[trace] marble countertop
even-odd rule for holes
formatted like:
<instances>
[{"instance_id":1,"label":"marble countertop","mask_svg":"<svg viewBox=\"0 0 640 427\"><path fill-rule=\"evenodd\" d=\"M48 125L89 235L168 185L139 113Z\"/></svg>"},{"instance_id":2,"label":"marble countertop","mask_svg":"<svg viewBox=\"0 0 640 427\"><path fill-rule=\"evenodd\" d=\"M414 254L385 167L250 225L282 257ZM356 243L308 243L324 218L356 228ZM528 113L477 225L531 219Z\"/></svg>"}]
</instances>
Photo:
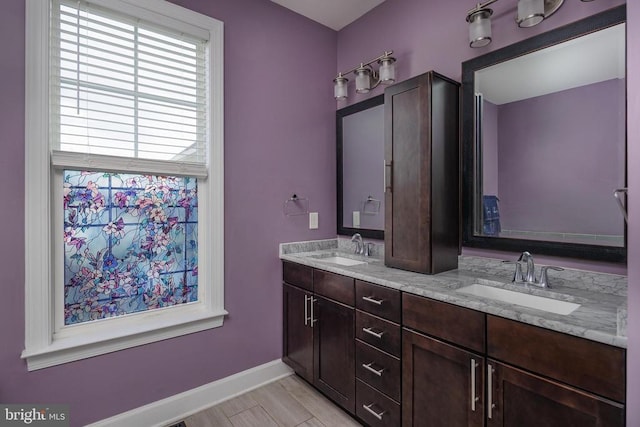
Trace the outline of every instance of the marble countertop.
<instances>
[{"instance_id":1,"label":"marble countertop","mask_svg":"<svg viewBox=\"0 0 640 427\"><path fill-rule=\"evenodd\" d=\"M422 274L386 267L384 263L383 248L378 247L372 257L363 257L351 253L351 243L344 239L330 239L317 241L280 244L280 259L305 265L441 301L584 338L623 348L627 346L626 330L627 276L568 269L559 272L550 270L549 276L553 288L545 289L512 283L513 265L502 263L502 260L480 257L460 256L458 269L434 275ZM460 288L477 283L580 304L579 308L567 316L458 292ZM358 265L344 266L326 262L321 258L333 254L367 263Z\"/></svg>"}]
</instances>

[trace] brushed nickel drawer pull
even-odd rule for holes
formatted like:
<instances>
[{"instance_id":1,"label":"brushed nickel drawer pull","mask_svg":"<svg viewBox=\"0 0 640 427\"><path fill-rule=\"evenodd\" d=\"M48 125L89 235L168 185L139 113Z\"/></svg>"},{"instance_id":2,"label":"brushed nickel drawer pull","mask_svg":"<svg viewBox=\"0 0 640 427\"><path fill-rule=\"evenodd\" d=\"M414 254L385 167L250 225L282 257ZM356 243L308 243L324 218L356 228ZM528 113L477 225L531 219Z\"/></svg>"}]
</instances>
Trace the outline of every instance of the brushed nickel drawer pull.
<instances>
[{"instance_id":1,"label":"brushed nickel drawer pull","mask_svg":"<svg viewBox=\"0 0 640 427\"><path fill-rule=\"evenodd\" d=\"M308 306L309 296L305 294L304 297L304 325L307 326L309 321L308 312Z\"/></svg>"},{"instance_id":2,"label":"brushed nickel drawer pull","mask_svg":"<svg viewBox=\"0 0 640 427\"><path fill-rule=\"evenodd\" d=\"M372 296L364 296L361 298L365 301L378 305L382 305L384 301L383 299L377 300L379 299L376 299Z\"/></svg>"},{"instance_id":3,"label":"brushed nickel drawer pull","mask_svg":"<svg viewBox=\"0 0 640 427\"><path fill-rule=\"evenodd\" d=\"M310 296L309 299L311 308L310 313L311 313L310 320L310 325L313 329L314 325L314 323L318 320L314 318L314 305L317 300L317 299L312 296Z\"/></svg>"},{"instance_id":4,"label":"brushed nickel drawer pull","mask_svg":"<svg viewBox=\"0 0 640 427\"><path fill-rule=\"evenodd\" d=\"M493 387L492 383L493 381L493 374L495 371L491 364L487 364L487 395L488 393L487 400L487 415L488 419L492 419L493 413L493 409L495 408L495 404L493 402L493 395L492 397Z\"/></svg>"},{"instance_id":5,"label":"brushed nickel drawer pull","mask_svg":"<svg viewBox=\"0 0 640 427\"><path fill-rule=\"evenodd\" d=\"M392 192L393 170L393 161L391 161L387 162L385 159L384 164L384 174L385 194L388 190L388 192Z\"/></svg>"},{"instance_id":6,"label":"brushed nickel drawer pull","mask_svg":"<svg viewBox=\"0 0 640 427\"><path fill-rule=\"evenodd\" d=\"M479 398L476 394L476 369L478 365L474 359L471 359L471 410L475 412L476 408L476 403L479 399Z\"/></svg>"},{"instance_id":7,"label":"brushed nickel drawer pull","mask_svg":"<svg viewBox=\"0 0 640 427\"><path fill-rule=\"evenodd\" d=\"M384 334L384 331L380 332L376 332L370 328L368 327L364 327L363 326L362 331L375 337L381 340Z\"/></svg>"},{"instance_id":8,"label":"brushed nickel drawer pull","mask_svg":"<svg viewBox=\"0 0 640 427\"><path fill-rule=\"evenodd\" d=\"M382 368L378 370L372 367L373 363L373 362L366 364L362 364L362 367L376 375L381 377L385 370L386 369Z\"/></svg>"},{"instance_id":9,"label":"brushed nickel drawer pull","mask_svg":"<svg viewBox=\"0 0 640 427\"><path fill-rule=\"evenodd\" d=\"M368 404L370 405L363 404L363 409L364 409L379 420L382 420L384 415L386 411L383 410L382 412L378 413L376 412L372 409L371 408L374 404L375 403Z\"/></svg>"}]
</instances>

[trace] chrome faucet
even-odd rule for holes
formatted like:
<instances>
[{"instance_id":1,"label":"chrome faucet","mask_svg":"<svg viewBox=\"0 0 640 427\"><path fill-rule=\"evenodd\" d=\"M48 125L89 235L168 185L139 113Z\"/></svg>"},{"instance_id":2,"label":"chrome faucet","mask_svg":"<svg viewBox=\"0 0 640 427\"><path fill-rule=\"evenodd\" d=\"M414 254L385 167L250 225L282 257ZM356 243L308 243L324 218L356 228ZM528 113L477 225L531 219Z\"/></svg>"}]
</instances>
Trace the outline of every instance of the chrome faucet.
<instances>
[{"instance_id":1,"label":"chrome faucet","mask_svg":"<svg viewBox=\"0 0 640 427\"><path fill-rule=\"evenodd\" d=\"M365 246L362 237L359 233L356 233L352 236L351 241L355 243L355 248L354 252L361 255L364 254L365 250Z\"/></svg>"},{"instance_id":2,"label":"chrome faucet","mask_svg":"<svg viewBox=\"0 0 640 427\"><path fill-rule=\"evenodd\" d=\"M535 283L535 267L533 257L529 252L525 251L520 255L519 262L526 262L527 267L526 272L524 276L524 281L527 283Z\"/></svg>"},{"instance_id":3,"label":"chrome faucet","mask_svg":"<svg viewBox=\"0 0 640 427\"><path fill-rule=\"evenodd\" d=\"M509 263L515 263L516 266L513 278L513 283L523 283L527 285L533 285L544 288L551 288L548 276L548 270L563 271L563 268L552 266L543 266L540 270L540 276L538 280L536 280L535 273L535 267L533 257L529 252L525 251L522 253L517 261L502 261ZM521 264L526 262L527 267L525 275L522 273Z\"/></svg>"}]
</instances>

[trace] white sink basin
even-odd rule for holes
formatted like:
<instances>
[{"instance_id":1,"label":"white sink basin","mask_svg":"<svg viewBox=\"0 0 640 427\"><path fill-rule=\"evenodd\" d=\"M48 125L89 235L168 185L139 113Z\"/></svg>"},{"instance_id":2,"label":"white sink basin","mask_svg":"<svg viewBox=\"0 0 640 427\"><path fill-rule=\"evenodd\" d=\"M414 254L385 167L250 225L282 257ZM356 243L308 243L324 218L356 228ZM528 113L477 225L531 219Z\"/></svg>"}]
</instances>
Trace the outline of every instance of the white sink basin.
<instances>
[{"instance_id":1,"label":"white sink basin","mask_svg":"<svg viewBox=\"0 0 640 427\"><path fill-rule=\"evenodd\" d=\"M356 260L344 257L338 256L331 256L329 257L318 258L319 261L345 266L353 266L357 265L366 264L366 262Z\"/></svg>"},{"instance_id":2,"label":"white sink basin","mask_svg":"<svg viewBox=\"0 0 640 427\"><path fill-rule=\"evenodd\" d=\"M474 284L458 289L457 292L463 293L505 302L562 315L566 315L570 314L581 306L575 303L537 296L479 284Z\"/></svg>"}]
</instances>

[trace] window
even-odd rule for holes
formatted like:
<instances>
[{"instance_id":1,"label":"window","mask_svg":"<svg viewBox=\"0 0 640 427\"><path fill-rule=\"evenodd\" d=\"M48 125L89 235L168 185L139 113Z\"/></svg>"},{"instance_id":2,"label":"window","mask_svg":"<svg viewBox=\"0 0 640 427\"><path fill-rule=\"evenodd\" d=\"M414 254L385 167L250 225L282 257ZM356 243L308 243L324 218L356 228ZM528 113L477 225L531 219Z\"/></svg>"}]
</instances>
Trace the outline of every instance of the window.
<instances>
[{"instance_id":1,"label":"window","mask_svg":"<svg viewBox=\"0 0 640 427\"><path fill-rule=\"evenodd\" d=\"M223 319L223 216L222 23L160 0L43 1L27 0L26 255L26 346L23 356L32 370L219 326Z\"/></svg>"},{"instance_id":2,"label":"window","mask_svg":"<svg viewBox=\"0 0 640 427\"><path fill-rule=\"evenodd\" d=\"M197 193L196 180L188 177L175 177L121 174L65 170L63 191L64 245L64 325L70 325L198 301L197 222Z\"/></svg>"}]
</instances>

